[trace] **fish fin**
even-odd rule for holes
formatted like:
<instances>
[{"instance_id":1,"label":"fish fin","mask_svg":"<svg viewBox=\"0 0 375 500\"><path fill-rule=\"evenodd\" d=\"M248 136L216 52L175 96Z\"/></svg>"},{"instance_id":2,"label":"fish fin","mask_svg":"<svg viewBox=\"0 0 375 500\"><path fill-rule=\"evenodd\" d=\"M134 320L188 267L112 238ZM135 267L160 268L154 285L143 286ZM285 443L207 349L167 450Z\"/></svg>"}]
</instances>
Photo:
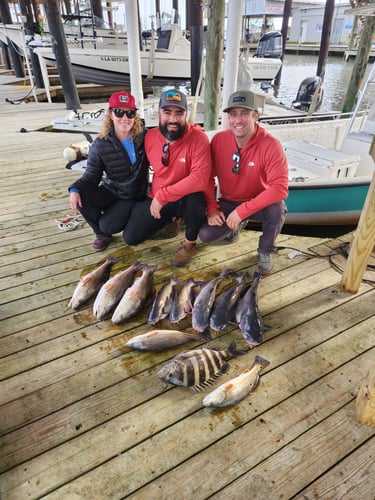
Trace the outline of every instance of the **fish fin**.
<instances>
[{"instance_id":1,"label":"fish fin","mask_svg":"<svg viewBox=\"0 0 375 500\"><path fill-rule=\"evenodd\" d=\"M241 350L237 349L235 341L232 341L228 349L228 350L233 356L242 355L246 354L249 350L250 349L245 350Z\"/></svg>"},{"instance_id":2,"label":"fish fin","mask_svg":"<svg viewBox=\"0 0 375 500\"><path fill-rule=\"evenodd\" d=\"M191 387L191 390L196 393L200 392L209 387L216 382L221 375L228 369L229 365L228 363L224 363L216 374L212 375L209 379L199 384L195 385Z\"/></svg>"},{"instance_id":3,"label":"fish fin","mask_svg":"<svg viewBox=\"0 0 375 500\"><path fill-rule=\"evenodd\" d=\"M209 328L206 328L199 336L200 338L206 342L208 342L212 340L212 336Z\"/></svg>"}]
</instances>

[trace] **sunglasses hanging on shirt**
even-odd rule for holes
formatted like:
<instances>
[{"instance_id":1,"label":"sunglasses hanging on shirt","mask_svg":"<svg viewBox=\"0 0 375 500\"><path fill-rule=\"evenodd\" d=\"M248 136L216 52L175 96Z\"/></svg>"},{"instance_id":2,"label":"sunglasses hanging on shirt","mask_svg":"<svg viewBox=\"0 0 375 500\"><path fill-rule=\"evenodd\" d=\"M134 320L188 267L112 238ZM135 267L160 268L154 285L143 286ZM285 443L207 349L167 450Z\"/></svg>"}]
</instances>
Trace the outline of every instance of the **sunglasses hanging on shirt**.
<instances>
[{"instance_id":1,"label":"sunglasses hanging on shirt","mask_svg":"<svg viewBox=\"0 0 375 500\"><path fill-rule=\"evenodd\" d=\"M240 152L238 151L233 153L232 160L235 162L232 168L232 172L235 174L239 174L240 172Z\"/></svg>"},{"instance_id":2,"label":"sunglasses hanging on shirt","mask_svg":"<svg viewBox=\"0 0 375 500\"><path fill-rule=\"evenodd\" d=\"M162 150L162 154L161 161L164 167L165 165L165 167L169 166L170 157L169 144L170 143L167 143L163 145Z\"/></svg>"},{"instance_id":3,"label":"sunglasses hanging on shirt","mask_svg":"<svg viewBox=\"0 0 375 500\"><path fill-rule=\"evenodd\" d=\"M130 119L134 118L136 115L136 111L131 109L127 109L116 108L112 109L113 114L118 118L122 118L125 114L127 118Z\"/></svg>"}]
</instances>

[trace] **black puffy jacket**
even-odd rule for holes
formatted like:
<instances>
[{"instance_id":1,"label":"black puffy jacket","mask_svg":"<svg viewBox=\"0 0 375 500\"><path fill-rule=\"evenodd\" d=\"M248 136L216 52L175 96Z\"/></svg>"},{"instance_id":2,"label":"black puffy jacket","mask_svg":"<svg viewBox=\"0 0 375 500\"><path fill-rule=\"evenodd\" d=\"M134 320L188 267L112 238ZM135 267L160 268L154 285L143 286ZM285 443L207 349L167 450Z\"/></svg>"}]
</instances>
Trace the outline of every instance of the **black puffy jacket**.
<instances>
[{"instance_id":1,"label":"black puffy jacket","mask_svg":"<svg viewBox=\"0 0 375 500\"><path fill-rule=\"evenodd\" d=\"M101 183L121 199L140 199L144 197L147 191L148 171L148 163L144 148L144 137L146 128L134 143L137 161L132 165L127 152L120 141L115 135L113 126L107 139L96 138L90 146L88 157L87 166L83 175L69 187L69 192L73 187L82 193L95 189Z\"/></svg>"}]
</instances>

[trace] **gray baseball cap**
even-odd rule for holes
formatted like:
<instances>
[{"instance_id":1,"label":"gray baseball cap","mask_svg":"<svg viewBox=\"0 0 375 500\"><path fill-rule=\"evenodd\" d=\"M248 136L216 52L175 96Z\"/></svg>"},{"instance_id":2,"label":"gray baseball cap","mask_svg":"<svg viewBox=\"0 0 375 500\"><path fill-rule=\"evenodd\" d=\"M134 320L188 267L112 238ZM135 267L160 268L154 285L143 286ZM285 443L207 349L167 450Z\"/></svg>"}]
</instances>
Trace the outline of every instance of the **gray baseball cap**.
<instances>
[{"instance_id":1,"label":"gray baseball cap","mask_svg":"<svg viewBox=\"0 0 375 500\"><path fill-rule=\"evenodd\" d=\"M173 89L165 91L161 94L159 104L159 109L168 106L176 106L183 109L183 110L187 111L187 102L186 95L182 92L178 90Z\"/></svg>"},{"instance_id":2,"label":"gray baseball cap","mask_svg":"<svg viewBox=\"0 0 375 500\"><path fill-rule=\"evenodd\" d=\"M227 107L223 111L229 113L230 109L238 107L257 111L258 113L259 103L257 97L258 96L251 91L241 90L235 92L231 94L229 98Z\"/></svg>"}]
</instances>

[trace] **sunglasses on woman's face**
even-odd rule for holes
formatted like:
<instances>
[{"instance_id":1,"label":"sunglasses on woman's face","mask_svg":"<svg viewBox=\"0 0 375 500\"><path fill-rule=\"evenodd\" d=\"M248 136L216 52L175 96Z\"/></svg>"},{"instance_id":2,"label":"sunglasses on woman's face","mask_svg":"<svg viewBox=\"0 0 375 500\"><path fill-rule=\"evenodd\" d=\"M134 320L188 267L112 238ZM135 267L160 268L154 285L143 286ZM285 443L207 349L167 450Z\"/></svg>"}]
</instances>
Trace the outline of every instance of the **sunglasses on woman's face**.
<instances>
[{"instance_id":1,"label":"sunglasses on woman's face","mask_svg":"<svg viewBox=\"0 0 375 500\"><path fill-rule=\"evenodd\" d=\"M114 108L116 109L112 109L113 114L118 118L122 118L125 114L129 120L135 117L136 113L136 111L131 109L126 109Z\"/></svg>"}]
</instances>

